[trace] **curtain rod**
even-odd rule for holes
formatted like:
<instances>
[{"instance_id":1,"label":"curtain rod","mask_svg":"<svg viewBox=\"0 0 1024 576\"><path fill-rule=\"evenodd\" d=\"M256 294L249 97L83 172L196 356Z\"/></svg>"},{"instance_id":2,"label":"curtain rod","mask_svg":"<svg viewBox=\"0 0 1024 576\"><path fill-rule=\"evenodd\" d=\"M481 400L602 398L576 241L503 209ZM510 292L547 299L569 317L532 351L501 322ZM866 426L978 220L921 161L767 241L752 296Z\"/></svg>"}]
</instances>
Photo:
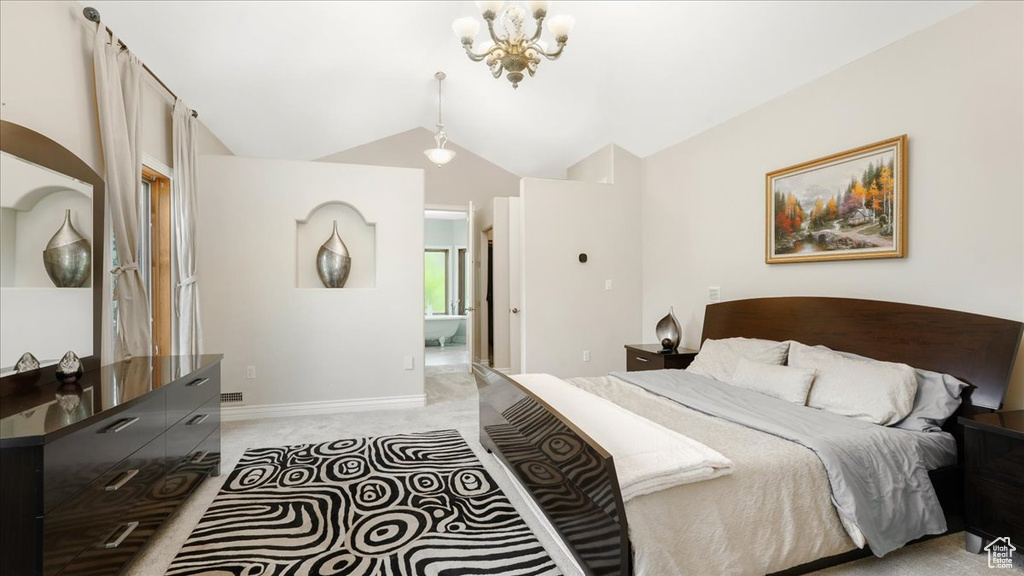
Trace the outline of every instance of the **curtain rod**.
<instances>
[{"instance_id":1,"label":"curtain rod","mask_svg":"<svg viewBox=\"0 0 1024 576\"><path fill-rule=\"evenodd\" d=\"M144 70L164 88L173 98L178 99L177 95L143 62L140 62ZM84 7L83 14L87 20L100 24L100 14L98 10L92 7ZM119 45L127 50L127 46L122 40L118 39ZM192 114L193 118L198 118L198 112L193 109ZM113 38L113 33L110 28L105 26L106 30Z\"/></svg>"}]
</instances>

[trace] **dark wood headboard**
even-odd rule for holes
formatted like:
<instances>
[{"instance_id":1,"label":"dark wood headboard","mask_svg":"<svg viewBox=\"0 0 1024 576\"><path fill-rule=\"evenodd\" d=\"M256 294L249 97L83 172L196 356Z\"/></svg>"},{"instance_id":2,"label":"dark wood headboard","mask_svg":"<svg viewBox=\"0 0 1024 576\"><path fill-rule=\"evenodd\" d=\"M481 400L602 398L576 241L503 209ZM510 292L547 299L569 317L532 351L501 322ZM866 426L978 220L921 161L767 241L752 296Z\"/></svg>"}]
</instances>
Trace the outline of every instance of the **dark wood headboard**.
<instances>
[{"instance_id":1,"label":"dark wood headboard","mask_svg":"<svg viewBox=\"0 0 1024 576\"><path fill-rule=\"evenodd\" d=\"M885 361L902 362L914 367L952 375L973 386L969 401L973 406L1000 409L1004 399L1024 328L1021 322L957 311L892 302L822 297L780 297L730 301L707 306L701 340L742 336L774 340L794 340L810 345L820 345Z\"/></svg>"}]
</instances>

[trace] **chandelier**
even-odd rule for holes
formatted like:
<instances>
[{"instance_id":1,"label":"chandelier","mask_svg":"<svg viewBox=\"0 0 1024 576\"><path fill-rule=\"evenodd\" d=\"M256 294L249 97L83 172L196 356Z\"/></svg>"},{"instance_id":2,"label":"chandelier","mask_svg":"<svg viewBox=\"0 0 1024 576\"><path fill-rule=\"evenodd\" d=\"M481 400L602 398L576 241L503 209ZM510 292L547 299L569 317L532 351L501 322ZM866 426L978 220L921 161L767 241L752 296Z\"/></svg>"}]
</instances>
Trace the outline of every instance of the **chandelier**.
<instances>
[{"instance_id":1,"label":"chandelier","mask_svg":"<svg viewBox=\"0 0 1024 576\"><path fill-rule=\"evenodd\" d=\"M453 150L444 148L448 140L441 118L441 83L446 77L444 72L438 71L434 76L438 82L438 119L434 136L435 144L435 148L424 150L424 153L430 161L440 167L453 159L457 153Z\"/></svg>"},{"instance_id":2,"label":"chandelier","mask_svg":"<svg viewBox=\"0 0 1024 576\"><path fill-rule=\"evenodd\" d=\"M571 16L565 15L554 16L547 21L548 28L555 38L558 48L553 52L548 52L546 44L540 38L549 3L544 1L511 2L503 9L504 1L477 1L477 5L487 25L493 46L487 43L481 46L482 53L473 52L474 39L480 28L479 20L471 17L458 18L453 22L452 29L460 39L469 58L474 62L485 61L496 79L504 73L515 89L524 77L524 70L533 76L543 57L553 61L561 56L575 22ZM530 36L526 36L524 24L527 14L531 14L536 23L535 32ZM496 21L500 21L504 36L495 31Z\"/></svg>"}]
</instances>

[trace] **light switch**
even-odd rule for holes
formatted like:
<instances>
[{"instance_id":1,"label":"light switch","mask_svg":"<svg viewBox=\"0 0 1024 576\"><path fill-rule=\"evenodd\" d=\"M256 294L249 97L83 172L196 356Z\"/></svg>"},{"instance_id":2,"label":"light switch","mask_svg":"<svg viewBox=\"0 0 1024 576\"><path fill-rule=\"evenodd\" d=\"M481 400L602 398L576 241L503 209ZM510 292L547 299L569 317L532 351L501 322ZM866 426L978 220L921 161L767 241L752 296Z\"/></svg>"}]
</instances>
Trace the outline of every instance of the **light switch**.
<instances>
[{"instance_id":1,"label":"light switch","mask_svg":"<svg viewBox=\"0 0 1024 576\"><path fill-rule=\"evenodd\" d=\"M591 358L591 354L589 350L584 350L583 353L583 361L586 362L590 362Z\"/></svg>"},{"instance_id":2,"label":"light switch","mask_svg":"<svg viewBox=\"0 0 1024 576\"><path fill-rule=\"evenodd\" d=\"M605 290L607 291L611 291L612 289L612 281L611 279L607 279L606 281L605 279Z\"/></svg>"},{"instance_id":3,"label":"light switch","mask_svg":"<svg viewBox=\"0 0 1024 576\"><path fill-rule=\"evenodd\" d=\"M708 289L708 303L712 304L721 302L721 288L717 286L709 286Z\"/></svg>"},{"instance_id":4,"label":"light switch","mask_svg":"<svg viewBox=\"0 0 1024 576\"><path fill-rule=\"evenodd\" d=\"M414 370L414 357L410 356L404 356L403 359L403 368L406 370Z\"/></svg>"}]
</instances>

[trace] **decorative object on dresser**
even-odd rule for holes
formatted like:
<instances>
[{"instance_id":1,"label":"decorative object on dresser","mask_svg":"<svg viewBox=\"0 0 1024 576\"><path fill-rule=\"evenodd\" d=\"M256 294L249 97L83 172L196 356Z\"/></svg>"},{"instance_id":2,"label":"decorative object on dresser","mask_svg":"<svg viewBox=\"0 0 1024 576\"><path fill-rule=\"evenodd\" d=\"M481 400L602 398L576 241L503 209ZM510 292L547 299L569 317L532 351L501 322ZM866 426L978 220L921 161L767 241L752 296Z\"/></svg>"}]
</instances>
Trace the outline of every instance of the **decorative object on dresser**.
<instances>
[{"instance_id":1,"label":"decorative object on dresser","mask_svg":"<svg viewBox=\"0 0 1024 576\"><path fill-rule=\"evenodd\" d=\"M29 387L17 385L11 377L0 379L0 507L0 574L37 575L117 574L204 478L219 474L220 444L220 355L184 356L140 357L86 371L77 383L60 384L54 379Z\"/></svg>"},{"instance_id":2,"label":"decorative object on dresser","mask_svg":"<svg viewBox=\"0 0 1024 576\"><path fill-rule=\"evenodd\" d=\"M61 359L55 372L58 382L66 384L77 382L81 377L83 373L83 367L81 362L77 355L72 351L68 351Z\"/></svg>"},{"instance_id":3,"label":"decorative object on dresser","mask_svg":"<svg viewBox=\"0 0 1024 576\"><path fill-rule=\"evenodd\" d=\"M81 287L87 282L91 268L91 246L88 240L82 236L74 226L71 220L71 208L65 210L64 221L62 225L49 241L43 253L44 266L48 275L56 287Z\"/></svg>"},{"instance_id":4,"label":"decorative object on dresser","mask_svg":"<svg viewBox=\"0 0 1024 576\"><path fill-rule=\"evenodd\" d=\"M980 553L986 545L1000 538L1008 538L1024 551L1024 410L976 414L958 418L964 428L965 512L966 548L971 552Z\"/></svg>"},{"instance_id":5,"label":"decorative object on dresser","mask_svg":"<svg viewBox=\"0 0 1024 576\"><path fill-rule=\"evenodd\" d=\"M685 369L692 361L699 351L688 349L676 349L667 353L663 351L663 346L656 344L635 344L625 345L626 355L626 371L658 370L663 369Z\"/></svg>"},{"instance_id":6,"label":"decorative object on dresser","mask_svg":"<svg viewBox=\"0 0 1024 576\"><path fill-rule=\"evenodd\" d=\"M662 353L669 353L675 350L679 346L681 335L681 329L678 322L675 318L673 308L670 307L669 313L658 322L656 326L656 335L659 341L662 345Z\"/></svg>"},{"instance_id":7,"label":"decorative object on dresser","mask_svg":"<svg viewBox=\"0 0 1024 576\"><path fill-rule=\"evenodd\" d=\"M907 188L907 135L900 136L771 172L766 175L766 263L877 258L903 258L906 252Z\"/></svg>"},{"instance_id":8,"label":"decorative object on dresser","mask_svg":"<svg viewBox=\"0 0 1024 576\"><path fill-rule=\"evenodd\" d=\"M25 352L19 359L14 368L15 373L23 373L39 369L40 365L39 361L29 352Z\"/></svg>"},{"instance_id":9,"label":"decorative object on dresser","mask_svg":"<svg viewBox=\"0 0 1024 576\"><path fill-rule=\"evenodd\" d=\"M321 247L318 252L316 261L318 274L325 287L330 288L343 288L351 270L351 258L347 247L340 237L338 231L337 220L333 220L333 233Z\"/></svg>"}]
</instances>

